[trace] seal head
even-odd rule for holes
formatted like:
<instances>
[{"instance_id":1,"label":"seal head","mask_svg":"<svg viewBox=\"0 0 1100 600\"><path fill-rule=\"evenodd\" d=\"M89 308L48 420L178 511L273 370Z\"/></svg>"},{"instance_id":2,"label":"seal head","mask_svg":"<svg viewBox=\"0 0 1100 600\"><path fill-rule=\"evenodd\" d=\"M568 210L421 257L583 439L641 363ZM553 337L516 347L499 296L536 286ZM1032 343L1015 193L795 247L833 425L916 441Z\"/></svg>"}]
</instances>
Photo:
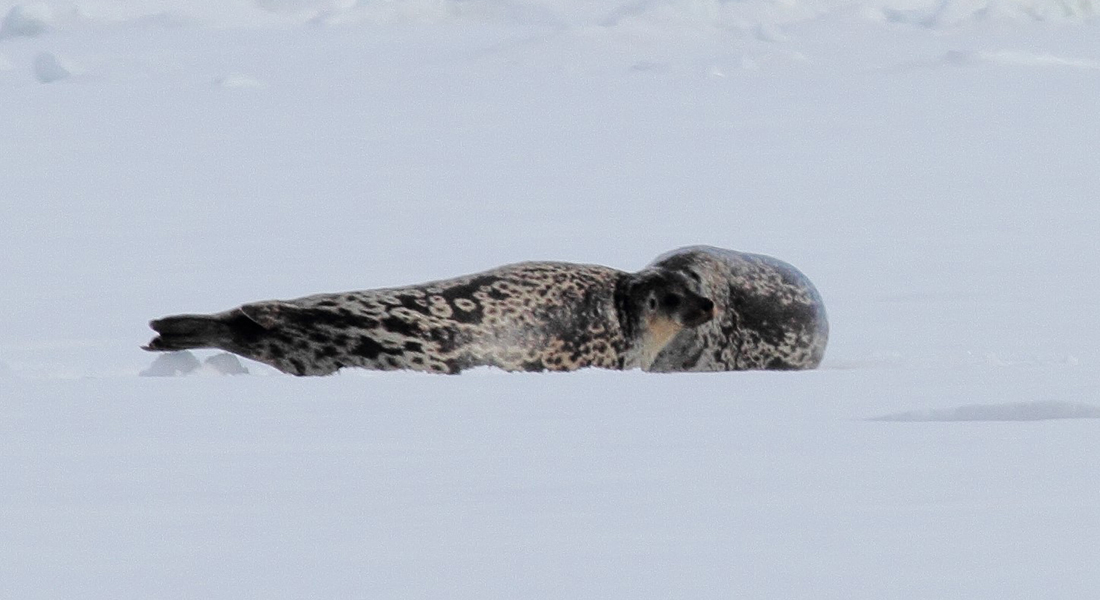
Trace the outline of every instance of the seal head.
<instances>
[{"instance_id":1,"label":"seal head","mask_svg":"<svg viewBox=\"0 0 1100 600\"><path fill-rule=\"evenodd\" d=\"M649 268L627 277L622 289L619 304L620 321L625 337L635 341L634 347L637 363L643 370L650 370L654 361L667 344L683 331L697 327L711 320L715 314L715 305L713 301L697 292L695 283L679 272L660 268ZM628 359L627 364L635 362Z\"/></svg>"},{"instance_id":2,"label":"seal head","mask_svg":"<svg viewBox=\"0 0 1100 600\"><path fill-rule=\"evenodd\" d=\"M819 365L825 353L829 330L824 304L818 291L806 276L790 264L772 257L705 246L692 246L667 253L657 258L649 267L679 273L693 282L695 290L701 295L712 299L716 306L716 317L697 327L683 330L666 345L648 369L655 371L723 371L756 369L783 370L813 369Z\"/></svg>"}]
</instances>

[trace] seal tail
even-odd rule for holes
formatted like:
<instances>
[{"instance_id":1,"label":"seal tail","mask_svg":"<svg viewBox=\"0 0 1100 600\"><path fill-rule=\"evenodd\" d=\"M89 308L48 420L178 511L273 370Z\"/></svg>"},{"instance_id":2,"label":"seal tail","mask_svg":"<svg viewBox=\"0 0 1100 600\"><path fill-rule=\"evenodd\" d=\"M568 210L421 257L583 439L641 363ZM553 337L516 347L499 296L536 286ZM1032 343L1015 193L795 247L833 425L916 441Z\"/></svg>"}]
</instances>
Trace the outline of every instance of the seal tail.
<instances>
[{"instance_id":1,"label":"seal tail","mask_svg":"<svg viewBox=\"0 0 1100 600\"><path fill-rule=\"evenodd\" d=\"M170 316L149 322L150 327L159 334L142 348L149 351L174 351L204 348L217 348L235 351L244 340L253 339L262 334L265 329L238 308L237 310L209 315L186 314Z\"/></svg>"}]
</instances>

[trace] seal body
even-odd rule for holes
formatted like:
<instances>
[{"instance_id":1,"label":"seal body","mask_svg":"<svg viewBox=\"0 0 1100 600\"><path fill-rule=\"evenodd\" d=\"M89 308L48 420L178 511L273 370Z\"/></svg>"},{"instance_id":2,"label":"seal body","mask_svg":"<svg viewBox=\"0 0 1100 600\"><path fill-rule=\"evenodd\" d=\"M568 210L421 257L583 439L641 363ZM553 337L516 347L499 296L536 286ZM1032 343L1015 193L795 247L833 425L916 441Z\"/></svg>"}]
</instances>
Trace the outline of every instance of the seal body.
<instances>
[{"instance_id":1,"label":"seal body","mask_svg":"<svg viewBox=\"0 0 1100 600\"><path fill-rule=\"evenodd\" d=\"M650 367L654 371L722 371L759 369L782 370L812 369L819 365L824 356L829 330L824 304L820 295L809 279L793 266L775 258L705 246L692 246L672 251L657 258L649 268L682 273L696 283L695 292L712 300L716 306L716 317L698 327L681 331L664 347Z\"/></svg>"},{"instance_id":2,"label":"seal body","mask_svg":"<svg viewBox=\"0 0 1100 600\"><path fill-rule=\"evenodd\" d=\"M217 314L169 316L149 323L159 334L144 349L163 351L218 347L296 375L326 375L348 366L383 370L406 369L454 374L475 366L493 366L512 371L573 370L589 366L613 369L650 368L664 347L686 328L694 328L712 318L715 304L695 291L696 283L680 273L655 266L633 274L601 266L531 261L449 280L404 287L311 296L297 299L254 302Z\"/></svg>"}]
</instances>

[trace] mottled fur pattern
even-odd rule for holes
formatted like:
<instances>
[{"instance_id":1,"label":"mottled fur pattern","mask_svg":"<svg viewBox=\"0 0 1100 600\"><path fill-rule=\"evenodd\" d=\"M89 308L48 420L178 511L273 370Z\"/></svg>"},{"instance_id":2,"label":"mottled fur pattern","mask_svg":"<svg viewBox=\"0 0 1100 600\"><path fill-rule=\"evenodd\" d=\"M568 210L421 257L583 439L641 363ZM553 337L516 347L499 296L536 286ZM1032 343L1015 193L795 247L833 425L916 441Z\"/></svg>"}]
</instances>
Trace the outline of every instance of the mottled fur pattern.
<instances>
[{"instance_id":1,"label":"mottled fur pattern","mask_svg":"<svg viewBox=\"0 0 1100 600\"><path fill-rule=\"evenodd\" d=\"M721 371L759 369L784 370L811 369L817 367L823 358L828 337L828 325L824 305L818 291L804 275L791 265L771 257L732 251L706 246L696 246L677 250L658 257L649 267L683 273L697 283L696 292L714 301L717 317L698 327L680 331L674 339L664 347L649 369L653 371Z\"/></svg>"},{"instance_id":2,"label":"mottled fur pattern","mask_svg":"<svg viewBox=\"0 0 1100 600\"><path fill-rule=\"evenodd\" d=\"M310 296L294 300L254 302L214 315L178 315L150 322L159 335L145 349L163 351L211 347L225 349L295 375L326 375L348 366L384 370L405 369L453 374L475 366L493 366L512 371L565 371L588 367L615 369L649 368L664 346L687 328L696 327L713 317L713 302L693 292L694 283L679 273L655 267L632 274L601 266L531 261L459 278L406 287Z\"/></svg>"}]
</instances>

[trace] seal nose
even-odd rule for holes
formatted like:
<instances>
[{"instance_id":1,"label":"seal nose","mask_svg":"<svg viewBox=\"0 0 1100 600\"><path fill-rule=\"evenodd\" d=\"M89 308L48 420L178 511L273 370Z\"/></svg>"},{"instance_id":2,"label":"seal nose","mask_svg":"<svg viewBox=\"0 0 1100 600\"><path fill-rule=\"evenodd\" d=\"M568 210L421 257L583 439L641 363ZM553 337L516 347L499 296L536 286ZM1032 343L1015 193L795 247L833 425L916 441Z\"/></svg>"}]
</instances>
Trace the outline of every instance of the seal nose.
<instances>
[{"instance_id":1,"label":"seal nose","mask_svg":"<svg viewBox=\"0 0 1100 600\"><path fill-rule=\"evenodd\" d=\"M697 304L685 320L684 325L688 327L694 327L705 323L713 318L715 314L715 304L709 299L701 296Z\"/></svg>"}]
</instances>

